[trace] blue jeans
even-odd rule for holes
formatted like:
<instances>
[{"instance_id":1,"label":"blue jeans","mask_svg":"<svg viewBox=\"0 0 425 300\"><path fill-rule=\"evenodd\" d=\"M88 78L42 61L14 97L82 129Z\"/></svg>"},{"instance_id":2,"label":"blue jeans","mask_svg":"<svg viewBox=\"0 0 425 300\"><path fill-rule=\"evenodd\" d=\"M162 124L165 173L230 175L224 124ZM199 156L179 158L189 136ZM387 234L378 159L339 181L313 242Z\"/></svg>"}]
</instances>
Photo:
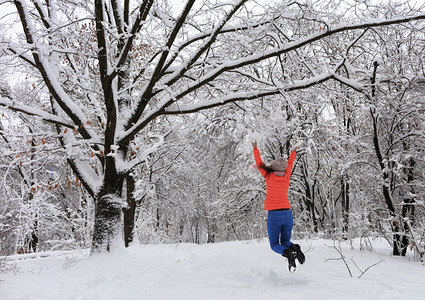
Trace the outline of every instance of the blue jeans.
<instances>
[{"instance_id":1,"label":"blue jeans","mask_svg":"<svg viewBox=\"0 0 425 300\"><path fill-rule=\"evenodd\" d=\"M285 210L281 211L268 211L267 226L268 232L271 249L277 253L282 255L284 250L288 249L292 242L290 242L293 225L293 217L292 210Z\"/></svg>"}]
</instances>

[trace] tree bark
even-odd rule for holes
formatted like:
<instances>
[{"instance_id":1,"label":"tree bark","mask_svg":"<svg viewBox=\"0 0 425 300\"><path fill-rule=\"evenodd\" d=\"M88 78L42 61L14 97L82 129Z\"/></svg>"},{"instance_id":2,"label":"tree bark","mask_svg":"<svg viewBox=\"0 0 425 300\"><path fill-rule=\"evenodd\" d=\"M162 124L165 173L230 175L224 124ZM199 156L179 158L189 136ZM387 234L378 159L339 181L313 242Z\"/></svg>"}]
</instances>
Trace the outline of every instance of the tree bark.
<instances>
[{"instance_id":1,"label":"tree bark","mask_svg":"<svg viewBox=\"0 0 425 300\"><path fill-rule=\"evenodd\" d=\"M104 184L100 190L95 201L95 211L94 228L91 253L110 251L116 248L120 248L123 244L123 229L121 213L123 204L122 197L123 179L118 173L110 171L107 168L105 173L110 175L106 176Z\"/></svg>"},{"instance_id":2,"label":"tree bark","mask_svg":"<svg viewBox=\"0 0 425 300\"><path fill-rule=\"evenodd\" d=\"M308 212L309 212L311 220L313 223L313 230L316 234L318 231L318 225L315 212L315 196L313 191L312 190L308 173L308 170L306 166L305 158L303 156L303 166L304 172L305 188L306 186L305 193L305 204Z\"/></svg>"},{"instance_id":3,"label":"tree bark","mask_svg":"<svg viewBox=\"0 0 425 300\"><path fill-rule=\"evenodd\" d=\"M133 195L135 188L135 183L134 178L130 175L126 175L126 194L127 206L123 209L124 225L124 243L127 248L133 240L134 234L135 221L136 205L136 201Z\"/></svg>"},{"instance_id":4,"label":"tree bark","mask_svg":"<svg viewBox=\"0 0 425 300\"><path fill-rule=\"evenodd\" d=\"M95 208L94 230L93 235L91 253L110 251L116 248L120 248L120 244L122 244L122 235L121 212L122 203L121 198L113 194L105 194L96 201Z\"/></svg>"},{"instance_id":5,"label":"tree bark","mask_svg":"<svg viewBox=\"0 0 425 300\"><path fill-rule=\"evenodd\" d=\"M404 190L398 194L403 198L402 214L403 228L404 234L400 242L401 255L405 257L409 242L408 233L410 230L409 222L414 223L415 201L414 199L406 195ZM413 180L413 169L417 162L411 157L408 162L408 167L409 167L406 171L407 179L407 183L411 183Z\"/></svg>"},{"instance_id":6,"label":"tree bark","mask_svg":"<svg viewBox=\"0 0 425 300\"><path fill-rule=\"evenodd\" d=\"M350 207L349 190L349 186L348 179L346 174L344 174L341 179L341 188L342 204L343 224L343 232L346 233L348 232L349 224L349 215Z\"/></svg>"}]
</instances>

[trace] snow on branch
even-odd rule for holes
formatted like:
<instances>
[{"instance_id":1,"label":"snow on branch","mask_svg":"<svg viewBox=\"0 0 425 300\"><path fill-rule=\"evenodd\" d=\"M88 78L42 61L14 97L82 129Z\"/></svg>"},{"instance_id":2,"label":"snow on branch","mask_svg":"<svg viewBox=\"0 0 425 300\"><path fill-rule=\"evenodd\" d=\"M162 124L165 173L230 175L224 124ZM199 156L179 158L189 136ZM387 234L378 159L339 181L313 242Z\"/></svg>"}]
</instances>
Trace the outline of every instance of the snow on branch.
<instances>
[{"instance_id":1,"label":"snow on branch","mask_svg":"<svg viewBox=\"0 0 425 300\"><path fill-rule=\"evenodd\" d=\"M282 49L277 50L279 54L282 54L321 39L341 32L361 29L365 29L405 23L411 22L417 20L425 20L425 13L414 16L406 16L397 18L389 19L377 19L366 21L361 23L353 24L341 23L331 27L328 30L317 33L312 34L305 38L295 42L292 42L286 46ZM266 57L268 58L272 56ZM351 47L352 45L348 46Z\"/></svg>"},{"instance_id":2,"label":"snow on branch","mask_svg":"<svg viewBox=\"0 0 425 300\"><path fill-rule=\"evenodd\" d=\"M145 21L151 8L153 4L153 1L145 1L140 5L137 17L134 22L129 33L128 39L126 39L125 43L122 49L116 62L116 65L112 68L113 70L110 75L111 79L118 75L118 71L124 64L129 54L131 48L133 44L135 38L135 34L141 30L143 22ZM128 21L126 18L129 16L124 17L123 15L119 17L125 19L124 22L127 23Z\"/></svg>"},{"instance_id":3,"label":"snow on branch","mask_svg":"<svg viewBox=\"0 0 425 300\"><path fill-rule=\"evenodd\" d=\"M194 83L189 86L187 90L176 97L177 99L182 97L194 90L202 86L211 81L223 73L238 68L252 64L293 51L301 47L337 33L345 31L369 28L409 22L416 20L421 20L425 19L425 14L421 14L416 16L410 16L387 20L376 20L355 24L345 24L347 23L340 24L326 31L312 34L305 38L289 43L282 47L277 47L263 51L263 52L250 55L249 56L231 61L225 62L212 71L201 77ZM172 83L174 81L171 81L166 84Z\"/></svg>"},{"instance_id":4,"label":"snow on branch","mask_svg":"<svg viewBox=\"0 0 425 300\"><path fill-rule=\"evenodd\" d=\"M168 135L170 133L167 133L163 135L153 135L148 138L151 140L156 140L149 148L145 149L144 150L140 155L136 153L136 157L130 161L126 161L121 158L121 156L117 155L116 154L115 158L117 162L117 168L120 173L126 173L136 167L136 166L146 162L147 158L151 155L157 152L160 147L164 145L164 137Z\"/></svg>"},{"instance_id":5,"label":"snow on branch","mask_svg":"<svg viewBox=\"0 0 425 300\"><path fill-rule=\"evenodd\" d=\"M301 89L309 88L310 87L324 82L330 79L335 78L335 73L333 72L328 72L308 79L302 80L295 80L293 84L281 87L285 92L293 91Z\"/></svg>"},{"instance_id":6,"label":"snow on branch","mask_svg":"<svg viewBox=\"0 0 425 300\"><path fill-rule=\"evenodd\" d=\"M71 167L73 171L81 182L90 195L94 198L100 189L103 182L101 178L89 164L85 161L80 158L79 153L70 154L70 158L68 158L68 162Z\"/></svg>"},{"instance_id":7,"label":"snow on branch","mask_svg":"<svg viewBox=\"0 0 425 300\"><path fill-rule=\"evenodd\" d=\"M409 22L415 20L425 19L425 14L420 14L422 15L404 17L388 20L377 20L355 24L340 24L326 31L313 34L307 37L294 42L290 42L283 47L276 47L272 49L266 50L260 53L253 54L243 58L225 62L210 72L201 77L196 81L188 85L186 89L174 97L177 100L185 96L191 92L207 84L225 72L234 70L238 68L259 62L297 49L303 46L337 33L350 30L362 29ZM342 83L351 85L355 90L362 91L364 89L354 81L347 81L337 75L333 75L336 80L341 80ZM178 73L181 76L184 72L186 66L184 66L172 75L172 79L167 82L166 85L173 84Z\"/></svg>"},{"instance_id":8,"label":"snow on branch","mask_svg":"<svg viewBox=\"0 0 425 300\"><path fill-rule=\"evenodd\" d=\"M39 109L25 105L20 104L0 96L0 105L17 112L21 112L30 115L38 117L47 122L63 126L69 128L74 129L76 126L67 122L62 118Z\"/></svg>"},{"instance_id":9,"label":"snow on branch","mask_svg":"<svg viewBox=\"0 0 425 300\"><path fill-rule=\"evenodd\" d=\"M73 122L78 128L79 133L86 139L91 139L100 140L94 130L89 126L84 126L90 123L83 111L69 96L64 90L59 82L57 74L59 74L57 67L47 58L43 56L43 51L44 49L42 44L38 45L36 41L41 40L38 35L38 31L36 30L31 22L31 15L25 1L17 0L15 3L22 25L28 45L32 47L32 55L37 68L42 76L50 93L65 113Z\"/></svg>"},{"instance_id":10,"label":"snow on branch","mask_svg":"<svg viewBox=\"0 0 425 300\"><path fill-rule=\"evenodd\" d=\"M24 61L31 65L32 67L36 68L36 63L34 62L32 58L25 54L26 53L19 52L11 46L6 49L9 51L14 55L20 58ZM11 45L13 45L14 44L10 41L7 42Z\"/></svg>"},{"instance_id":11,"label":"snow on branch","mask_svg":"<svg viewBox=\"0 0 425 300\"><path fill-rule=\"evenodd\" d=\"M331 79L335 79L346 82L347 85L354 88L359 88L359 84L355 80L350 80L341 76L337 75L333 72L328 72L305 80L295 81L290 85L279 85L274 89L261 90L250 93L251 92L240 92L231 94L211 100L189 105L179 106L176 104L172 107L164 110L164 115L169 114L178 114L191 113L211 108L225 104L238 101L258 99L259 98L278 94L282 91L287 92L303 89L319 84Z\"/></svg>"},{"instance_id":12,"label":"snow on branch","mask_svg":"<svg viewBox=\"0 0 425 300\"><path fill-rule=\"evenodd\" d=\"M165 115L188 114L234 102L240 101L257 99L262 97L275 95L284 92L288 92L308 88L322 83L328 80L333 79L338 81L362 93L366 93L364 86L355 80L346 78L335 73L343 65L345 60L342 60L335 68L330 71L314 77L303 80L297 81L290 85L282 85L274 83L275 87L261 90L255 90L251 92L241 92L233 93L210 100L184 105L179 105L177 101L178 99L182 98L182 94L186 95L188 90L192 91L191 86L187 88L177 96L172 94L170 97L165 99L158 104L158 108L146 115L131 127L116 138L120 140L126 139L134 135L148 124L153 119L161 115ZM191 84L196 86L196 82Z\"/></svg>"},{"instance_id":13,"label":"snow on branch","mask_svg":"<svg viewBox=\"0 0 425 300\"><path fill-rule=\"evenodd\" d=\"M178 80L201 56L201 55L207 51L214 42L221 31L226 24L239 9L247 0L240 0L239 3L235 3L233 9L225 15L225 17L219 22L211 33L211 34L204 42L190 59L171 75L167 79L164 83L165 85L170 86ZM166 70L163 70L162 74L164 74Z\"/></svg>"},{"instance_id":14,"label":"snow on branch","mask_svg":"<svg viewBox=\"0 0 425 300\"><path fill-rule=\"evenodd\" d=\"M100 141L99 137L92 127L86 124L90 124L90 122L84 113L81 107L76 104L68 95L63 89L55 76L54 77L55 72L49 68L49 62L42 62L42 70L41 72L45 78L45 81L52 95L61 108L66 114L74 123L78 128L78 130L82 136L86 139L92 139Z\"/></svg>"},{"instance_id":15,"label":"snow on branch","mask_svg":"<svg viewBox=\"0 0 425 300\"><path fill-rule=\"evenodd\" d=\"M162 114L166 115L175 114L179 114L192 113L203 110L223 105L227 103L248 100L257 99L262 97L275 95L280 93L278 89L267 89L269 90L256 91L252 93L246 92L242 92L230 94L225 96L216 98L212 100L197 103L190 105L178 106L177 104L173 108L165 109Z\"/></svg>"},{"instance_id":16,"label":"snow on branch","mask_svg":"<svg viewBox=\"0 0 425 300\"><path fill-rule=\"evenodd\" d=\"M186 62L165 78L164 82L161 83L162 87L171 86L181 78L212 45L223 28L232 17L247 0L240 0L233 4L233 7L217 25L201 46L199 48ZM161 92L164 88L157 88L156 85L159 79L167 73L166 64L166 60L169 55L177 34L181 29L193 3L189 1L177 21L164 47L164 49L159 59L151 76L150 81L139 99L149 99ZM142 114L148 102L141 100L131 116L127 124L139 123L137 121ZM195 81L195 85L191 88L187 89L187 93L183 93L175 98L177 99L181 98L188 93L208 83L218 76L222 71L213 76L204 76L205 80ZM168 101L165 107L166 107L173 103Z\"/></svg>"},{"instance_id":17,"label":"snow on branch","mask_svg":"<svg viewBox=\"0 0 425 300\"><path fill-rule=\"evenodd\" d=\"M169 60L163 70L168 70L172 64L178 56L181 51L190 45L196 42L207 38L213 34L214 30L208 30L193 36L184 41L181 45L177 46L177 51L174 52L172 57ZM242 31L255 28L260 27L275 21L278 17L273 18L273 19L262 22L251 24L246 25L242 25L238 24L239 25L229 26L225 27L220 30L219 34L231 33L232 32Z\"/></svg>"},{"instance_id":18,"label":"snow on branch","mask_svg":"<svg viewBox=\"0 0 425 300\"><path fill-rule=\"evenodd\" d=\"M351 79L349 79L340 75L334 73L332 77L339 82L347 86L352 88L357 91L363 93L364 95L368 95L368 93L364 85L359 83L358 81Z\"/></svg>"},{"instance_id":19,"label":"snow on branch","mask_svg":"<svg viewBox=\"0 0 425 300\"><path fill-rule=\"evenodd\" d=\"M155 80L161 76L161 71L163 67L170 52L170 50L176 38L178 33L181 29L195 1L191 0L192 1L188 1L172 29L171 33L168 37L167 41L163 48L163 51L153 72L151 78L152 78L151 83L151 87L146 90L150 91L152 87L153 88Z\"/></svg>"},{"instance_id":20,"label":"snow on branch","mask_svg":"<svg viewBox=\"0 0 425 300\"><path fill-rule=\"evenodd\" d=\"M239 96L236 97L228 96L202 104L194 104L187 107L183 107L168 109L168 107L172 105L189 94L209 84L223 73L233 71L245 66L260 62L273 57L293 51L319 40L341 32L402 23L425 19L425 14L421 14L416 16L408 16L386 20L380 19L368 21L356 24L350 24L342 23L325 31L320 31L293 42L257 53L252 54L238 59L225 61L207 73L190 83L182 90L171 95L169 99L165 99L158 105L158 109L149 113L140 119L148 101L139 101L139 104L135 108L131 118L127 122L126 131L123 136L129 137L133 136L151 120L160 115L165 114L187 113L217 106L229 102L241 100ZM227 20L226 17L213 31L210 38L206 40L197 52L181 66L177 68L162 81L160 88L156 83L155 76L163 76L167 70L162 70L159 75L157 67L151 79L149 86L145 88L143 94L139 99L149 99L173 84L186 73L199 55L205 51L223 27ZM336 74L328 73L330 74L323 74L311 79L309 83L297 82L284 90L288 91L305 88L332 78L363 93L365 88L356 81L345 78ZM252 93L251 98L259 97ZM162 60L157 66L165 64ZM155 85L156 90L153 90Z\"/></svg>"}]
</instances>

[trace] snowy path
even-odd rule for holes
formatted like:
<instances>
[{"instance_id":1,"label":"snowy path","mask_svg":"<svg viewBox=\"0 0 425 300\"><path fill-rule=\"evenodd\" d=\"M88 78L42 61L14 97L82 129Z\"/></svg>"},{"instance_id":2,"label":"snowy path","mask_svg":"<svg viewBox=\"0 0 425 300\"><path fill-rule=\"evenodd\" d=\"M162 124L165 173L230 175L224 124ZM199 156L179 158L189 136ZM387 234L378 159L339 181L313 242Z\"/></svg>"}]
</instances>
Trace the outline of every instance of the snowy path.
<instances>
[{"instance_id":1,"label":"snowy path","mask_svg":"<svg viewBox=\"0 0 425 300\"><path fill-rule=\"evenodd\" d=\"M97 299L144 299L185 299L325 299L424 299L425 291L425 266L421 263L410 261L406 258L390 257L390 247L382 243L377 243L374 252L355 250L350 250L346 244L343 250L354 277L350 277L342 260L323 261L328 259L339 258L339 254L325 245L333 245L332 241L319 240L299 241L304 250L310 248L306 255L306 264L299 267L296 273L292 274L288 272L285 259L270 250L266 241L250 241L232 242L202 245L183 244L177 245L150 245L130 248L123 253L97 255L91 258L83 258L76 265L63 269L66 260L63 256L54 258L28 259L18 262L20 272L16 274L2 274L0 278L0 299L4 300ZM360 273L351 261L352 258L362 270L383 259L384 261L373 267L359 279Z\"/></svg>"}]
</instances>

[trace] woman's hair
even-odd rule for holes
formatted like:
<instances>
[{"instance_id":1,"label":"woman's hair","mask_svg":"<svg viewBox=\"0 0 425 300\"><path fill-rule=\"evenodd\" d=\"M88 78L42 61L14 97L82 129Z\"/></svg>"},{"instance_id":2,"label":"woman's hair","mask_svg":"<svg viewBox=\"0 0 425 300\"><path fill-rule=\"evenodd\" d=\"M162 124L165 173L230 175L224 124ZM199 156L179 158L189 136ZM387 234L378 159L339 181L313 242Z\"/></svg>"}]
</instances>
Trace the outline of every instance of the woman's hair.
<instances>
[{"instance_id":1,"label":"woman's hair","mask_svg":"<svg viewBox=\"0 0 425 300\"><path fill-rule=\"evenodd\" d=\"M272 170L271 166L268 166L263 163L263 164L258 167L263 169L267 172L266 176L267 175L273 172L273 168Z\"/></svg>"}]
</instances>

